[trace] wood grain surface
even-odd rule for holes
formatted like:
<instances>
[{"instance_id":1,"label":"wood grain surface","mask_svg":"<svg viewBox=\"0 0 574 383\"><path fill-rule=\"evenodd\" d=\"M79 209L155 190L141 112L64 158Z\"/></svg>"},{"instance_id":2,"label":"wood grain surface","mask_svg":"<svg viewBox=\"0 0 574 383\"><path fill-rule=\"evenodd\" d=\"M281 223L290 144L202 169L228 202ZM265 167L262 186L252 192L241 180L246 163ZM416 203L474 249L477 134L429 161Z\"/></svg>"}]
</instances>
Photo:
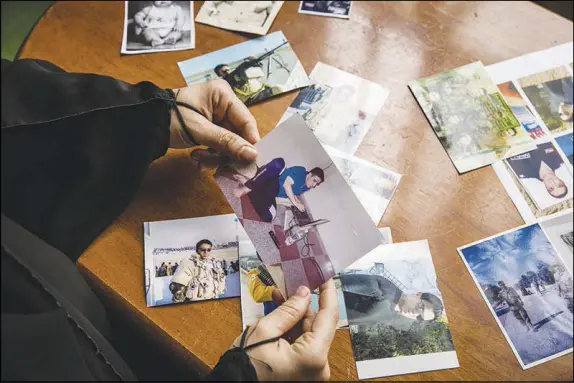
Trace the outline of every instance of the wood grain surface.
<instances>
[{"instance_id":1,"label":"wood grain surface","mask_svg":"<svg viewBox=\"0 0 574 383\"><path fill-rule=\"evenodd\" d=\"M391 226L395 242L429 239L439 284L445 303L461 368L393 377L386 380L573 380L572 355L562 357L539 366L523 371L457 253L457 247L523 224L522 220L492 169L488 167L459 176L407 87L408 81L480 60L487 65L573 40L572 23L529 2L353 2L350 20L337 19L297 14L298 2L285 2L270 31L284 31L308 74L319 60L390 88L390 96L356 154L360 157L403 174L404 178L379 226ZM233 213L209 172L202 175L193 169L187 152L169 151L167 155L152 164L137 196L126 210L91 246L77 262L87 275L132 315L135 324L157 334L173 347L175 357L185 359L203 373L211 368L241 330L240 298L147 309L144 297L142 222ZM83 2L57 2L39 21L22 50L20 57L46 59L72 72L92 72L113 76L132 83L147 80L164 87L180 87L186 85L175 63L248 40L249 36L196 23L196 50L125 56L120 55L124 7L123 2ZM348 333L339 329L329 355L333 380L355 380L357 376ZM291 92L251 107L262 135L271 130L297 93ZM195 14L203 2L195 2Z\"/></svg>"}]
</instances>

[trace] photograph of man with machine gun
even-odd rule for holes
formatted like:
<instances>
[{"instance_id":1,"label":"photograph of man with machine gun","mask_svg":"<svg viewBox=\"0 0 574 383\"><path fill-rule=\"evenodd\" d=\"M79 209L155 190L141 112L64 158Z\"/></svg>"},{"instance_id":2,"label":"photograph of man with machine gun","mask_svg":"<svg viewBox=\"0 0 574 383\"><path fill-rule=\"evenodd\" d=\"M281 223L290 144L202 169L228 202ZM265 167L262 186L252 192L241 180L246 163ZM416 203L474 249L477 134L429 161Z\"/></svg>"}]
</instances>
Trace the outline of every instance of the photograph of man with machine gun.
<instances>
[{"instance_id":1,"label":"photograph of man with machine gun","mask_svg":"<svg viewBox=\"0 0 574 383\"><path fill-rule=\"evenodd\" d=\"M258 57L250 56L232 71L227 64L219 64L214 68L214 72L229 83L236 95L247 105L264 100L275 95L283 92L283 88L280 85L272 86L264 82L267 77L263 68L263 63L267 58L271 59L272 55L280 48L288 44L286 40L280 45Z\"/></svg>"},{"instance_id":2,"label":"photograph of man with machine gun","mask_svg":"<svg viewBox=\"0 0 574 383\"><path fill-rule=\"evenodd\" d=\"M260 38L254 39L201 56L178 63L187 85L196 84L217 79L224 79L231 87L235 93L247 106L264 100L279 94L307 86L311 84L309 78L291 46L282 32L275 32Z\"/></svg>"}]
</instances>

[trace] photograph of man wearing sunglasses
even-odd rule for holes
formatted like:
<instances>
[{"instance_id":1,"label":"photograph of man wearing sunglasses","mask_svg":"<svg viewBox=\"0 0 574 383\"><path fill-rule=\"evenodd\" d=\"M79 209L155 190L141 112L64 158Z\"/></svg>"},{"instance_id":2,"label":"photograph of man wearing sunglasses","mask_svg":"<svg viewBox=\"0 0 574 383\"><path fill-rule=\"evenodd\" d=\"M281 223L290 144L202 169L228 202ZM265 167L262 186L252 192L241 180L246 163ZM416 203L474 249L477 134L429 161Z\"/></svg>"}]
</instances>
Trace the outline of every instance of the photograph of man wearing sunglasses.
<instances>
[{"instance_id":1,"label":"photograph of man wearing sunglasses","mask_svg":"<svg viewBox=\"0 0 574 383\"><path fill-rule=\"evenodd\" d=\"M220 261L211 257L213 243L205 238L196 243L196 254L192 254L188 257L183 259L172 278L169 288L173 296L172 299L173 303L182 303L180 302L214 299L225 293L226 278L224 270Z\"/></svg>"}]
</instances>

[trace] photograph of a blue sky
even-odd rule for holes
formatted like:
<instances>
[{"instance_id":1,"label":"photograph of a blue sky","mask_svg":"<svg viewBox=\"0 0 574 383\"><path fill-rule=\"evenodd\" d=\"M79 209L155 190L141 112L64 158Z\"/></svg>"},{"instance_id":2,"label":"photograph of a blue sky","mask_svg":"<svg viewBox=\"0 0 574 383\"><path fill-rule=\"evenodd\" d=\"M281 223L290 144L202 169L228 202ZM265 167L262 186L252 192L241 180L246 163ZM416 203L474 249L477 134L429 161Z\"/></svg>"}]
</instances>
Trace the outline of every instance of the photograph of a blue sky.
<instances>
[{"instance_id":1,"label":"photograph of a blue sky","mask_svg":"<svg viewBox=\"0 0 574 383\"><path fill-rule=\"evenodd\" d=\"M512 283L517 282L523 274L529 271L535 271L539 262L545 262L550 266L560 261L550 242L538 224L533 224L468 247L461 251L480 284L496 283L500 280Z\"/></svg>"}]
</instances>

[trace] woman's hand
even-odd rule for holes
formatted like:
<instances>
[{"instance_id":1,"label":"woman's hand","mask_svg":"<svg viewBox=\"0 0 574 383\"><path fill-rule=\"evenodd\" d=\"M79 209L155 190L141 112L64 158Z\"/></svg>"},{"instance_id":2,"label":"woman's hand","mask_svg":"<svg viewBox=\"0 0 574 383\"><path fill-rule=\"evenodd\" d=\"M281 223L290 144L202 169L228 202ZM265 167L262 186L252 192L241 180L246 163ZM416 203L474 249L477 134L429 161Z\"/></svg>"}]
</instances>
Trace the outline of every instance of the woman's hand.
<instances>
[{"instance_id":1,"label":"woman's hand","mask_svg":"<svg viewBox=\"0 0 574 383\"><path fill-rule=\"evenodd\" d=\"M177 117L176 112L172 110L170 130L170 148L189 148L198 144L206 146L217 152L197 149L192 152L192 160L196 161L199 167L216 167L222 160L224 156L236 160L248 162L256 160L257 153L253 145L260 139L256 121L247 108L236 96L227 82L223 80L214 80L178 89L174 89L178 101L184 102L196 108L203 116L183 106L178 106L190 134L197 143L190 142Z\"/></svg>"},{"instance_id":2,"label":"woman's hand","mask_svg":"<svg viewBox=\"0 0 574 383\"><path fill-rule=\"evenodd\" d=\"M261 319L253 329L249 329L246 346L268 339L288 334L295 338L294 332L299 331L300 335L290 343L282 338L275 342L255 347L247 351L260 381L273 380L328 380L330 376L330 370L327 357L336 329L338 318L338 303L334 280L330 280L320 287L319 304L319 310L316 314L309 306L311 293L307 287L300 287L296 294L268 315ZM234 346L238 346L241 336L234 341Z\"/></svg>"}]
</instances>

